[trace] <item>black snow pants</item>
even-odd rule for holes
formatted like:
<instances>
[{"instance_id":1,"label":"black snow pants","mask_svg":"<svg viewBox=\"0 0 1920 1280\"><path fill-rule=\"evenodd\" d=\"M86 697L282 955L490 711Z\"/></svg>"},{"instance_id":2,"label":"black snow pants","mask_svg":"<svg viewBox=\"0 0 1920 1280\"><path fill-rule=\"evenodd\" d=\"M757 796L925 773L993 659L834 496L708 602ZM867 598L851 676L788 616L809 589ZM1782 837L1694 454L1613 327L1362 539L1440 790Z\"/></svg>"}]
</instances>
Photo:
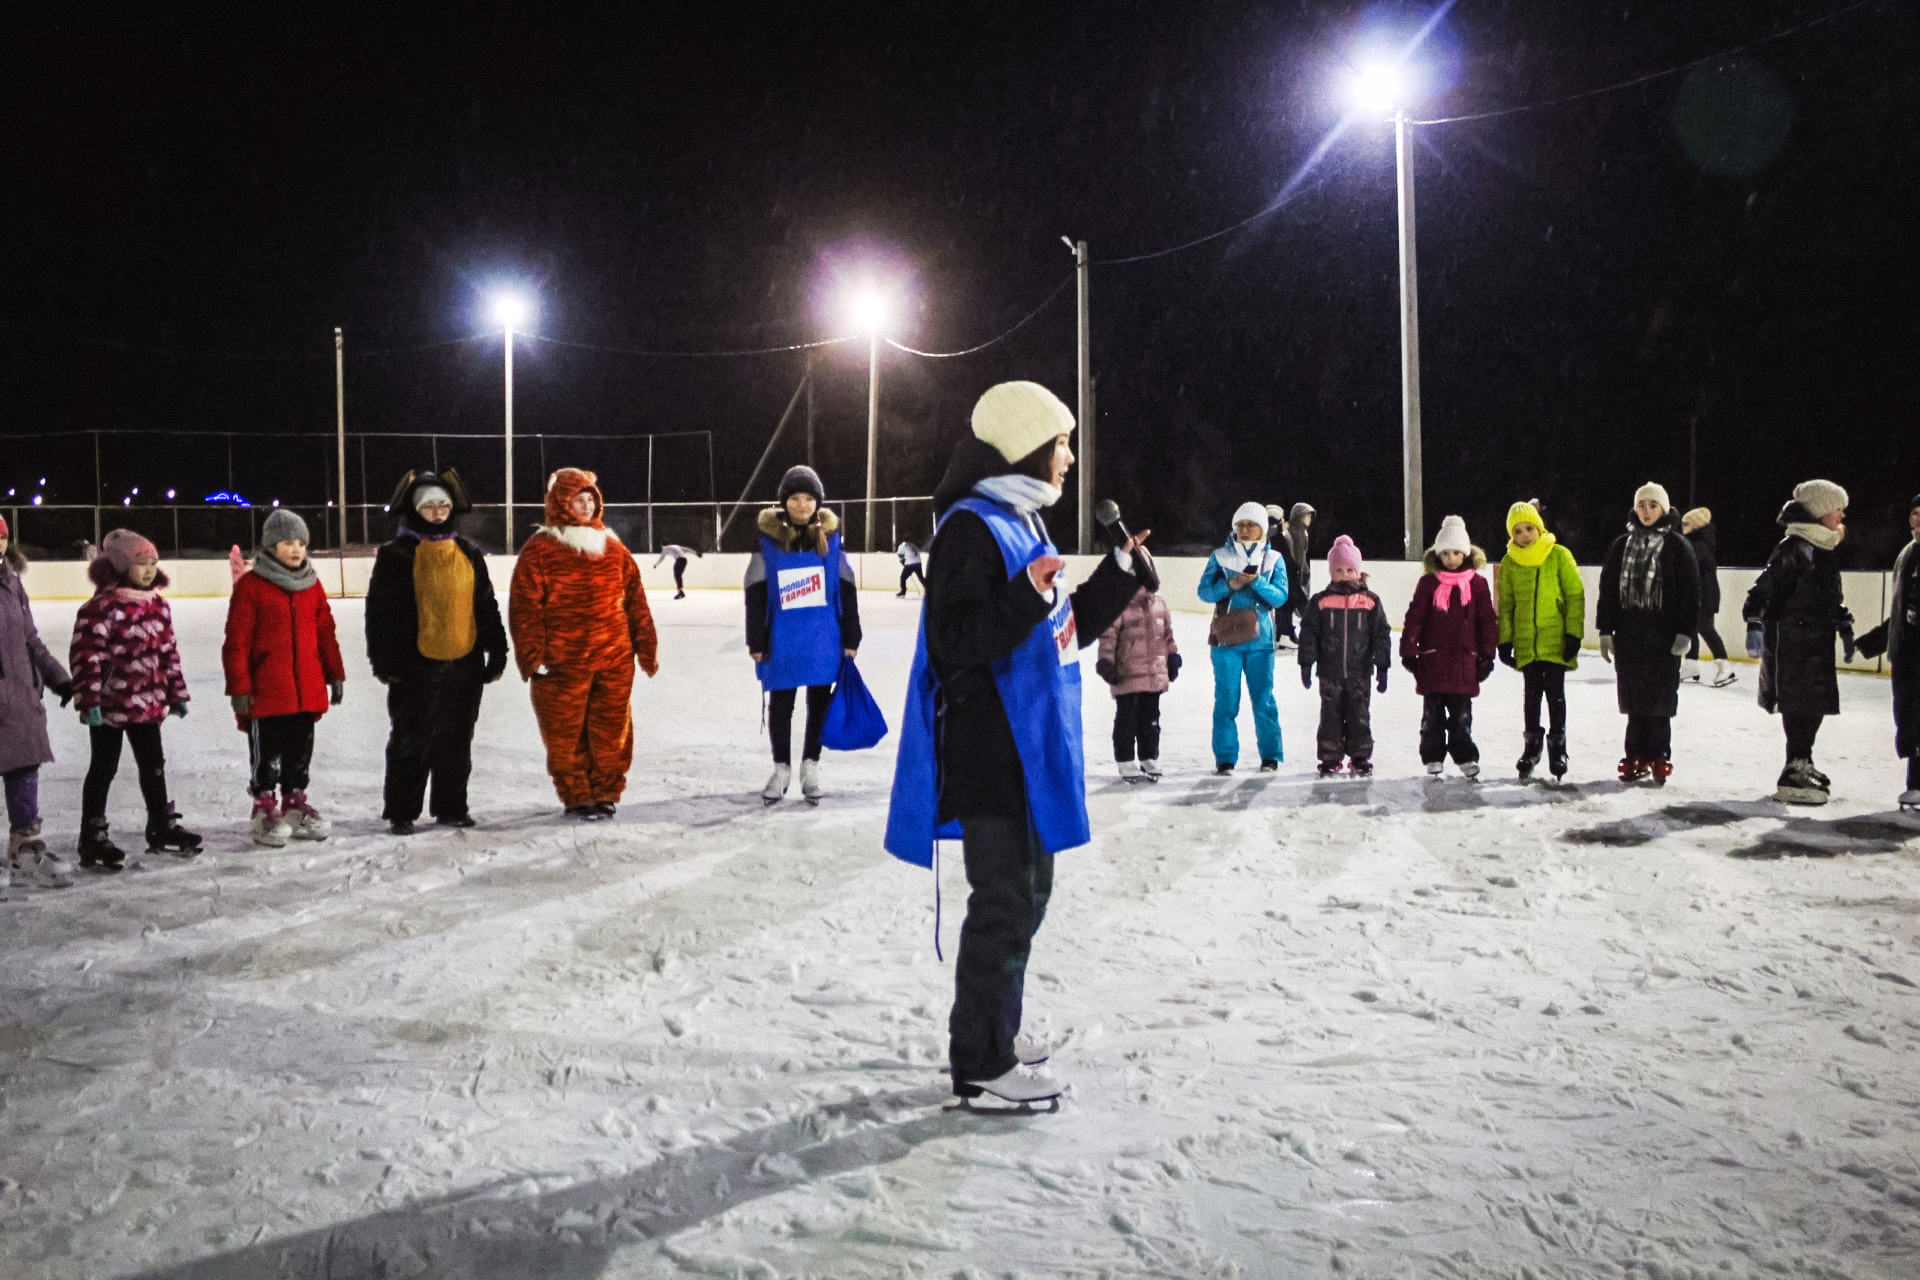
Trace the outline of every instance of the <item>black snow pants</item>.
<instances>
[{"instance_id":1,"label":"black snow pants","mask_svg":"<svg viewBox=\"0 0 1920 1280\"><path fill-rule=\"evenodd\" d=\"M391 822L412 822L420 816L431 776L432 792L429 810L435 819L450 820L468 816L468 786L471 769L471 747L485 683L485 668L479 661L463 660L425 663L388 685L389 738L385 754L384 818Z\"/></svg>"},{"instance_id":2,"label":"black snow pants","mask_svg":"<svg viewBox=\"0 0 1920 1280\"><path fill-rule=\"evenodd\" d=\"M1549 726L1554 734L1565 735L1567 719L1567 706L1565 694L1566 667L1548 661L1535 661L1522 668L1525 730L1531 734L1541 731L1541 703L1545 700Z\"/></svg>"},{"instance_id":3,"label":"black snow pants","mask_svg":"<svg viewBox=\"0 0 1920 1280\"><path fill-rule=\"evenodd\" d=\"M1010 1071L1017 1063L1015 1040L1021 1026L1025 970L1033 938L1043 920L1052 888L1054 859L1041 845L1030 818L983 814L962 819L964 857L970 893L956 961L955 998L950 1017L950 1068L956 1094L970 1098L982 1092L972 1082L991 1080Z\"/></svg>"},{"instance_id":4,"label":"black snow pants","mask_svg":"<svg viewBox=\"0 0 1920 1280\"><path fill-rule=\"evenodd\" d=\"M1427 694L1424 698L1420 737L1420 754L1423 765L1440 762L1450 755L1457 765L1479 761L1479 751L1472 737L1472 696L1467 694Z\"/></svg>"},{"instance_id":5,"label":"black snow pants","mask_svg":"<svg viewBox=\"0 0 1920 1280\"><path fill-rule=\"evenodd\" d=\"M1116 695L1113 734L1114 757L1117 762L1129 762L1137 757L1142 760L1158 760L1160 741L1159 692L1136 692Z\"/></svg>"},{"instance_id":6,"label":"black snow pants","mask_svg":"<svg viewBox=\"0 0 1920 1280\"><path fill-rule=\"evenodd\" d=\"M1624 752L1629 759L1649 761L1670 759L1672 718L1665 716L1643 715L1629 715L1625 737Z\"/></svg>"},{"instance_id":7,"label":"black snow pants","mask_svg":"<svg viewBox=\"0 0 1920 1280\"><path fill-rule=\"evenodd\" d=\"M252 720L249 733L251 771L250 794L257 796L271 794L277 789L286 794L305 790L308 784L314 739L315 714L305 712Z\"/></svg>"},{"instance_id":8,"label":"black snow pants","mask_svg":"<svg viewBox=\"0 0 1920 1280\"><path fill-rule=\"evenodd\" d=\"M1364 676L1339 680L1322 677L1319 682L1321 710L1316 739L1318 759L1324 763L1338 764L1345 758L1356 764L1369 763L1374 747L1370 717L1371 679Z\"/></svg>"}]
</instances>

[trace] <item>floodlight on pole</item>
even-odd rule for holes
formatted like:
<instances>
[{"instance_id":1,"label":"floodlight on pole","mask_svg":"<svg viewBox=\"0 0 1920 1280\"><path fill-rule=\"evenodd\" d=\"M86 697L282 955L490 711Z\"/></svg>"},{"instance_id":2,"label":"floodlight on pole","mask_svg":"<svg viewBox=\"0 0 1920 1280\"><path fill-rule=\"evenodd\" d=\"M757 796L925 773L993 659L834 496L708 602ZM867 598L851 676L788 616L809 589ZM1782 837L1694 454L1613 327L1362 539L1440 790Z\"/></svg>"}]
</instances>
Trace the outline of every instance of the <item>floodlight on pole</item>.
<instances>
[{"instance_id":1,"label":"floodlight on pole","mask_svg":"<svg viewBox=\"0 0 1920 1280\"><path fill-rule=\"evenodd\" d=\"M873 531L876 520L876 491L878 392L878 364L881 333L887 321L889 309L886 297L874 289L865 289L853 295L848 304L848 313L854 325L869 336L869 365L868 428L863 548L868 554L874 550Z\"/></svg>"},{"instance_id":2,"label":"floodlight on pole","mask_svg":"<svg viewBox=\"0 0 1920 1280\"><path fill-rule=\"evenodd\" d=\"M1408 88L1408 76L1400 65L1383 59L1364 63L1356 73L1350 87L1353 104L1357 110L1371 114L1390 115L1400 106Z\"/></svg>"},{"instance_id":3,"label":"floodlight on pole","mask_svg":"<svg viewBox=\"0 0 1920 1280\"><path fill-rule=\"evenodd\" d=\"M530 322L532 307L528 299L516 291L506 290L493 295L490 308L493 319L502 326L504 357L504 444L505 472L504 535L506 552L511 555L515 550L513 523L514 481L513 415L513 336L516 329L523 329Z\"/></svg>"}]
</instances>

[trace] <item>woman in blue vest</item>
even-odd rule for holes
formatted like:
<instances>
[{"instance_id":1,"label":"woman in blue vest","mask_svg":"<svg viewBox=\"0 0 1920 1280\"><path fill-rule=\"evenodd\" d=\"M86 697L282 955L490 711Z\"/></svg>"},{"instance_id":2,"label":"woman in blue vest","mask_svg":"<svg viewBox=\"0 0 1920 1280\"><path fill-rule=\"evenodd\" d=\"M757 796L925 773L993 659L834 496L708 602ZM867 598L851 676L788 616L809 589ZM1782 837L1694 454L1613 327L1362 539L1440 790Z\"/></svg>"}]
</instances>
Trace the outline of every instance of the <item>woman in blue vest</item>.
<instances>
[{"instance_id":1,"label":"woman in blue vest","mask_svg":"<svg viewBox=\"0 0 1920 1280\"><path fill-rule=\"evenodd\" d=\"M956 1095L1028 1102L1056 1097L1063 1086L1044 1066L1047 1047L1019 1035L1026 961L1051 891L1053 854L1088 842L1078 655L1117 619L1151 570L1131 553L1148 535L1142 531L1101 561L1089 579L1072 592L1040 512L1057 502L1070 464L1073 415L1049 390L1032 382L1009 382L988 389L972 412L972 436L961 442L935 495L936 531L888 818L886 848L905 861L930 866L936 839L960 839L971 892L961 933L950 1032L950 1070Z\"/></svg>"},{"instance_id":2,"label":"woman in blue vest","mask_svg":"<svg viewBox=\"0 0 1920 1280\"><path fill-rule=\"evenodd\" d=\"M861 640L856 579L841 547L837 516L825 507L822 482L812 468L796 465L784 475L778 489L779 505L762 510L757 521L761 540L745 576L746 641L763 688L770 694L768 720L775 769L761 795L767 804L777 803L787 792L791 777L791 728L797 689L806 689L807 716L801 770L802 795L810 801L818 799L822 726L843 655L855 656Z\"/></svg>"},{"instance_id":3,"label":"woman in blue vest","mask_svg":"<svg viewBox=\"0 0 1920 1280\"><path fill-rule=\"evenodd\" d=\"M1287 559L1268 543L1267 508L1247 501L1234 514L1234 535L1206 563L1198 588L1199 599L1216 607L1209 637L1215 681L1212 742L1217 774L1230 776L1239 759L1238 715L1243 677L1252 705L1262 773L1276 772L1283 757L1282 739L1273 687L1274 667L1273 611L1287 603L1289 596Z\"/></svg>"}]
</instances>

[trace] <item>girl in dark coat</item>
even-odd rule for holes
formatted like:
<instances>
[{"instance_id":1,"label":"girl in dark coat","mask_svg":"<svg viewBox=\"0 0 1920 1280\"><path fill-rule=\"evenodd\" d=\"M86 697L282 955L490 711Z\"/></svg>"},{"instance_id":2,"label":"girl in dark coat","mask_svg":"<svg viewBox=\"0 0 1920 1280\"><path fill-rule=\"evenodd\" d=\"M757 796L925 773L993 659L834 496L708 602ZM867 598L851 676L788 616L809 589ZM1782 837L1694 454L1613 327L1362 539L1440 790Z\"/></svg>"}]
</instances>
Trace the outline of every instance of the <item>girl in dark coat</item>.
<instances>
[{"instance_id":1,"label":"girl in dark coat","mask_svg":"<svg viewBox=\"0 0 1920 1280\"><path fill-rule=\"evenodd\" d=\"M367 650L373 673L387 689L390 734L386 749L383 816L397 835L411 834L432 786L430 812L441 826L472 827L468 798L472 741L484 687L502 677L508 660L508 644L482 549L454 529L454 519L472 508L457 470L408 472L385 510L400 519L400 531L377 553L365 605Z\"/></svg>"},{"instance_id":2,"label":"girl in dark coat","mask_svg":"<svg viewBox=\"0 0 1920 1280\"><path fill-rule=\"evenodd\" d=\"M1425 572L1416 587L1404 621L1400 648L1402 663L1415 676L1415 691L1424 698L1420 743L1421 759L1430 775L1441 776L1448 754L1468 779L1479 778L1479 751L1472 737L1472 703L1494 668L1498 646L1498 614L1483 570L1487 561L1482 550L1471 543L1462 517L1451 515L1444 518L1434 544L1424 555Z\"/></svg>"},{"instance_id":3,"label":"girl in dark coat","mask_svg":"<svg viewBox=\"0 0 1920 1280\"><path fill-rule=\"evenodd\" d=\"M0 865L0 889L9 885L15 872L49 887L71 885L71 867L48 848L41 836L38 791L40 766L53 761L43 701L44 691L53 691L65 707L73 698L73 687L64 668L40 639L22 579L28 560L11 541L6 521L0 517L0 768L9 823L8 856Z\"/></svg>"},{"instance_id":4,"label":"girl in dark coat","mask_svg":"<svg viewBox=\"0 0 1920 1280\"><path fill-rule=\"evenodd\" d=\"M1733 683L1738 679L1728 660L1727 648L1717 630L1716 620L1722 601L1717 574L1717 533L1709 508L1699 507L1687 512L1682 518L1682 531L1695 555L1699 578L1700 606L1697 635L1689 650L1683 678L1697 683L1703 678L1698 663L1702 639L1706 642L1714 661L1712 687L1719 688Z\"/></svg>"},{"instance_id":5,"label":"girl in dark coat","mask_svg":"<svg viewBox=\"0 0 1920 1280\"><path fill-rule=\"evenodd\" d=\"M1777 783L1776 798L1789 803L1822 804L1828 799L1830 780L1813 766L1812 749L1823 717L1841 712L1833 644L1837 633L1849 660L1853 655L1852 616L1843 603L1842 581L1835 551L1843 537L1847 491L1827 480L1812 480L1800 484L1775 521L1787 531L1748 595L1742 612L1748 626L1748 652L1760 657L1759 703L1767 711L1780 713L1787 738L1787 763Z\"/></svg>"},{"instance_id":6,"label":"girl in dark coat","mask_svg":"<svg viewBox=\"0 0 1920 1280\"><path fill-rule=\"evenodd\" d=\"M898 858L931 866L938 839L960 838L971 893L961 931L950 1031L949 1065L955 1094L1031 1102L1059 1096L1062 1085L1044 1066L1048 1047L1020 1034L1025 966L1052 890L1054 854L1088 842L1078 655L1118 619L1140 586L1158 587L1145 558L1132 555L1149 534L1142 530L1101 560L1088 580L1070 592L1040 513L1059 499L1072 454L1073 415L1050 391L1034 382L1011 382L988 389L972 412L972 435L960 443L934 497L937 527L888 816L885 847Z\"/></svg>"},{"instance_id":7,"label":"girl in dark coat","mask_svg":"<svg viewBox=\"0 0 1920 1280\"><path fill-rule=\"evenodd\" d=\"M1908 518L1913 540L1901 551L1894 565L1891 610L1883 623L1859 639L1858 651L1868 657L1887 656L1893 681L1897 753L1907 760L1906 789L1898 799L1903 810L1920 809L1920 494L1910 502Z\"/></svg>"},{"instance_id":8,"label":"girl in dark coat","mask_svg":"<svg viewBox=\"0 0 1920 1280\"><path fill-rule=\"evenodd\" d=\"M1698 566L1663 487L1650 481L1635 493L1634 517L1608 550L1602 571L1595 613L1602 657L1615 666L1619 709L1628 717L1624 755L1618 768L1621 781L1631 783L1651 779L1659 786L1671 775L1671 719L1677 712L1681 659L1691 646L1699 616Z\"/></svg>"}]
</instances>

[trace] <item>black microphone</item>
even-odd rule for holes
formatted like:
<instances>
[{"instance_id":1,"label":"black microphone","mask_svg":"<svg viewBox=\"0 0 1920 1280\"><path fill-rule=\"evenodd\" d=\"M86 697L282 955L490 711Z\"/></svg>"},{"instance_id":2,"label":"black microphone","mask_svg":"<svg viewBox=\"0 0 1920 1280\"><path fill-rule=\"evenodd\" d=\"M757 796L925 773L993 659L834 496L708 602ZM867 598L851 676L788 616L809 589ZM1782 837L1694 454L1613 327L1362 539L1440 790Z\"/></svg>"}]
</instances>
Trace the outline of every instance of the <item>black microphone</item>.
<instances>
[{"instance_id":1,"label":"black microphone","mask_svg":"<svg viewBox=\"0 0 1920 1280\"><path fill-rule=\"evenodd\" d=\"M1129 540L1130 536L1122 520L1120 508L1112 499L1098 501L1094 509L1094 517L1098 524L1108 531L1110 544L1117 547ZM1113 541L1116 534L1119 541Z\"/></svg>"}]
</instances>

